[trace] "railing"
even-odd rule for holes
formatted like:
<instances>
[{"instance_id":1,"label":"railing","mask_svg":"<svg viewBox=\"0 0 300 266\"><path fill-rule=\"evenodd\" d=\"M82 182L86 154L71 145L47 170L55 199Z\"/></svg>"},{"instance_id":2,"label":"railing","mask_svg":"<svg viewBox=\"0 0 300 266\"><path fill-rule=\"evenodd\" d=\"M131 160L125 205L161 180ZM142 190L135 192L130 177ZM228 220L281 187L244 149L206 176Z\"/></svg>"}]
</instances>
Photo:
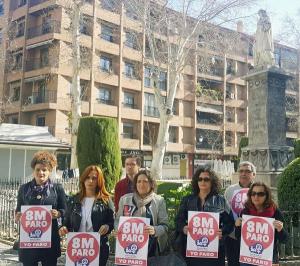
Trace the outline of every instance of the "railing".
<instances>
[{"instance_id":1,"label":"railing","mask_svg":"<svg viewBox=\"0 0 300 266\"><path fill-rule=\"evenodd\" d=\"M56 103L57 99L57 91L55 90L47 90L43 93L35 92L33 92L31 96L28 96L23 99L23 105L27 105L45 103Z\"/></svg>"},{"instance_id":2,"label":"railing","mask_svg":"<svg viewBox=\"0 0 300 266\"><path fill-rule=\"evenodd\" d=\"M157 107L147 106L145 106L144 109L144 115L147 116L154 117L158 117L160 116L159 111Z\"/></svg>"},{"instance_id":3,"label":"railing","mask_svg":"<svg viewBox=\"0 0 300 266\"><path fill-rule=\"evenodd\" d=\"M123 103L123 107L133 109L138 109L138 106L134 104L126 103L123 102L122 105Z\"/></svg>"},{"instance_id":4,"label":"railing","mask_svg":"<svg viewBox=\"0 0 300 266\"><path fill-rule=\"evenodd\" d=\"M16 240L18 235L19 229L18 231L18 226L14 221L14 213L16 208L17 202L17 196L18 190L21 184L28 182L32 177L28 177L21 180L17 179L12 180L4 179L0 179L0 238L5 239L12 241ZM74 193L78 191L79 185L79 178L72 178L68 179L51 179L55 182L61 183L63 186L67 195Z\"/></svg>"},{"instance_id":5,"label":"railing","mask_svg":"<svg viewBox=\"0 0 300 266\"><path fill-rule=\"evenodd\" d=\"M27 38L32 38L43 35L51 33L60 33L61 31L61 22L59 21L52 20L48 22L43 24L36 27L29 28L27 31Z\"/></svg>"},{"instance_id":6,"label":"railing","mask_svg":"<svg viewBox=\"0 0 300 266\"><path fill-rule=\"evenodd\" d=\"M98 98L96 99L98 103L103 104L110 105L114 105L114 102L113 101L109 99L104 99Z\"/></svg>"},{"instance_id":7,"label":"railing","mask_svg":"<svg viewBox=\"0 0 300 266\"><path fill-rule=\"evenodd\" d=\"M40 69L44 67L48 67L50 65L49 60L49 58L47 58L43 60L40 59L42 58L34 58L34 59L26 61L25 67L25 71L30 71Z\"/></svg>"},{"instance_id":8,"label":"railing","mask_svg":"<svg viewBox=\"0 0 300 266\"><path fill-rule=\"evenodd\" d=\"M47 0L30 0L29 4L29 8L30 7L43 3L49 1Z\"/></svg>"}]
</instances>

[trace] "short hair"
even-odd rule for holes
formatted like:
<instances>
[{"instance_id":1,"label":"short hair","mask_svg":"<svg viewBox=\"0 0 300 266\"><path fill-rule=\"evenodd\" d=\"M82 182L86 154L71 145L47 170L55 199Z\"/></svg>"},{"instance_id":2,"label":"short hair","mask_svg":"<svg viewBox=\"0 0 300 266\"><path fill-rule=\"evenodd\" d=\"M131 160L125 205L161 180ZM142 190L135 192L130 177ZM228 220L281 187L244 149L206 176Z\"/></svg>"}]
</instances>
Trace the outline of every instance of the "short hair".
<instances>
[{"instance_id":1,"label":"short hair","mask_svg":"<svg viewBox=\"0 0 300 266\"><path fill-rule=\"evenodd\" d=\"M247 193L247 199L245 203L245 207L249 209L249 208L253 208L254 206L251 199L251 195L254 187L259 186L265 187L264 188L264 190L266 194L266 199L264 203L263 204L264 209L271 207L276 207L276 205L273 199L272 198L272 194L271 190L265 183L260 181L253 182L249 189Z\"/></svg>"},{"instance_id":2,"label":"short hair","mask_svg":"<svg viewBox=\"0 0 300 266\"><path fill-rule=\"evenodd\" d=\"M255 174L256 174L256 168L254 164L249 161L241 161L239 164L239 168L242 166L250 166L251 167L251 171Z\"/></svg>"},{"instance_id":3,"label":"short hair","mask_svg":"<svg viewBox=\"0 0 300 266\"><path fill-rule=\"evenodd\" d=\"M46 166L50 172L55 168L57 164L57 160L55 155L47 151L37 151L33 156L33 158L31 162L31 168L34 169L37 164L41 164Z\"/></svg>"},{"instance_id":4,"label":"short hair","mask_svg":"<svg viewBox=\"0 0 300 266\"><path fill-rule=\"evenodd\" d=\"M214 194L219 194L221 190L221 185L220 180L218 176L213 170L210 166L206 165L207 166L200 166L195 172L192 178L191 184L193 192L193 193L198 195L198 194L200 191L198 183L200 174L203 172L207 172L209 174L211 181L211 192L209 193L216 195Z\"/></svg>"},{"instance_id":5,"label":"short hair","mask_svg":"<svg viewBox=\"0 0 300 266\"><path fill-rule=\"evenodd\" d=\"M133 190L138 193L137 189L137 185L138 177L143 174L144 175L146 176L149 182L150 186L150 192L154 191L156 188L156 182L151 176L151 172L149 170L144 169L140 170L134 177L133 182Z\"/></svg>"},{"instance_id":6,"label":"short hair","mask_svg":"<svg viewBox=\"0 0 300 266\"><path fill-rule=\"evenodd\" d=\"M132 159L134 159L139 167L141 167L142 161L141 163L141 158L140 157L136 155L131 154L125 157L125 162L127 158Z\"/></svg>"}]
</instances>

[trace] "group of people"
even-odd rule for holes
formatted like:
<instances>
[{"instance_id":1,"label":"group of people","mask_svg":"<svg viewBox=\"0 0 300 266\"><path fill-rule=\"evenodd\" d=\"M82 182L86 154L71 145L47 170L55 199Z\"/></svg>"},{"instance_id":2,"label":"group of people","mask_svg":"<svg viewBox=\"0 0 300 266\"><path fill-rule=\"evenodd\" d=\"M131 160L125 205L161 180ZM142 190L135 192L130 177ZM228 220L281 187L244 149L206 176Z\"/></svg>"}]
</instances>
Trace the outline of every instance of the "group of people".
<instances>
[{"instance_id":1,"label":"group of people","mask_svg":"<svg viewBox=\"0 0 300 266\"><path fill-rule=\"evenodd\" d=\"M60 238L70 232L98 232L101 236L99 265L104 266L107 262L109 254L108 236L114 229L114 234L118 234L118 224L120 216L147 217L151 222L143 231L149 235L148 253L149 257L164 253L167 247L168 215L164 198L155 193L156 183L149 171L141 168L141 158L131 155L125 159L126 177L122 179L116 184L113 204L111 200L111 196L105 188L105 181L102 171L98 166L92 165L87 167L80 176L79 192L67 201L63 188L60 184L53 183L49 177L57 162L54 155L46 151L36 152L31 163L34 179L20 187L18 194L16 213L16 221L20 222L22 205L52 205L52 243L51 248L31 249L19 249L19 257L24 266L34 266L41 262L43 266L52 266L57 265L57 258L61 255L60 246ZM218 177L210 167L201 167L196 170L191 181L192 193L182 199L176 219L176 229L178 237L175 242L179 240L183 257L188 265L210 265L214 266L225 265L225 256L229 266L239 265L240 233L242 214L274 218L275 238L273 262L275 266L278 262L278 242L284 242L287 238L287 233L283 226L282 214L272 199L270 188L261 182L254 182L256 172L254 164L247 162L242 162L239 167L239 182L227 188L224 196L220 194L221 185ZM218 212L220 216L218 235L219 241L219 254L217 259L205 258L187 258L185 252L186 239L188 230L188 211ZM242 188L248 188L246 204L240 215L234 219L230 205L234 192ZM58 224L58 218L61 218L62 224Z\"/></svg>"}]
</instances>

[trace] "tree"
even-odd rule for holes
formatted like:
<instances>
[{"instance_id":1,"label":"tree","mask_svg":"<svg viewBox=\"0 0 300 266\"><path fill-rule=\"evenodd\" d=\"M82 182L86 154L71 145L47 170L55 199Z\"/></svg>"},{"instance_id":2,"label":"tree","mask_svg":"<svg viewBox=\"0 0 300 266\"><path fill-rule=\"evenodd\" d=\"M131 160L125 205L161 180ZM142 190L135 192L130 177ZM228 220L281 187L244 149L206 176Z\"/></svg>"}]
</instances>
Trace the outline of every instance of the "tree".
<instances>
[{"instance_id":1,"label":"tree","mask_svg":"<svg viewBox=\"0 0 300 266\"><path fill-rule=\"evenodd\" d=\"M80 119L78 131L77 147L78 155L78 162L80 173L88 166L92 164L99 165L104 174L107 188L110 192L114 187L116 183L120 179L122 167L120 146L118 140L118 128L116 119L112 118L88 117L84 117Z\"/></svg>"},{"instance_id":2,"label":"tree","mask_svg":"<svg viewBox=\"0 0 300 266\"><path fill-rule=\"evenodd\" d=\"M219 51L223 50L226 43L224 35L220 29L211 23L225 22L223 20L232 20L234 10L244 7L253 2L250 0L229 0L215 1L205 0L159 1L155 2L150 0L122 0L126 10L130 12L140 23L140 28L143 33L142 43L139 47L144 47L145 57L144 63L150 70L150 75L153 85L156 103L160 114L160 123L156 142L153 146L153 157L151 167L151 173L156 178L160 178L165 150L168 139L169 124L172 117L172 110L176 93L185 67L195 60L197 53L197 44L201 45L206 43L208 49L217 47L215 44L219 45ZM159 85L160 72L168 70L168 86L166 96L162 95Z\"/></svg>"}]
</instances>

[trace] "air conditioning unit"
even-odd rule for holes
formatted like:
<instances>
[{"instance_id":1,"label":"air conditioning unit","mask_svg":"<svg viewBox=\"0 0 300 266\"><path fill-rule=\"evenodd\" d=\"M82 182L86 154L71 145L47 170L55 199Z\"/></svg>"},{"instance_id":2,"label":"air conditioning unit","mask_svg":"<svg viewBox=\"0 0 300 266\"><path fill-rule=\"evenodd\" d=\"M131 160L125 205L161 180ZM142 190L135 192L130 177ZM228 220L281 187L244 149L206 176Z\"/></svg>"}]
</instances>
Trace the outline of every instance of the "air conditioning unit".
<instances>
[{"instance_id":1,"label":"air conditioning unit","mask_svg":"<svg viewBox=\"0 0 300 266\"><path fill-rule=\"evenodd\" d=\"M174 165L178 165L180 160L180 155L176 154L174 155L173 156L173 163Z\"/></svg>"},{"instance_id":2,"label":"air conditioning unit","mask_svg":"<svg viewBox=\"0 0 300 266\"><path fill-rule=\"evenodd\" d=\"M33 96L28 96L27 101L29 104L34 104L35 102L35 97Z\"/></svg>"},{"instance_id":3,"label":"air conditioning unit","mask_svg":"<svg viewBox=\"0 0 300 266\"><path fill-rule=\"evenodd\" d=\"M166 165L170 165L171 163L171 156L170 155L166 155L164 158L163 164Z\"/></svg>"},{"instance_id":4,"label":"air conditioning unit","mask_svg":"<svg viewBox=\"0 0 300 266\"><path fill-rule=\"evenodd\" d=\"M184 160L188 158L187 154L180 154L180 160Z\"/></svg>"},{"instance_id":5,"label":"air conditioning unit","mask_svg":"<svg viewBox=\"0 0 300 266\"><path fill-rule=\"evenodd\" d=\"M235 94L234 93L230 93L230 99L235 99Z\"/></svg>"}]
</instances>

